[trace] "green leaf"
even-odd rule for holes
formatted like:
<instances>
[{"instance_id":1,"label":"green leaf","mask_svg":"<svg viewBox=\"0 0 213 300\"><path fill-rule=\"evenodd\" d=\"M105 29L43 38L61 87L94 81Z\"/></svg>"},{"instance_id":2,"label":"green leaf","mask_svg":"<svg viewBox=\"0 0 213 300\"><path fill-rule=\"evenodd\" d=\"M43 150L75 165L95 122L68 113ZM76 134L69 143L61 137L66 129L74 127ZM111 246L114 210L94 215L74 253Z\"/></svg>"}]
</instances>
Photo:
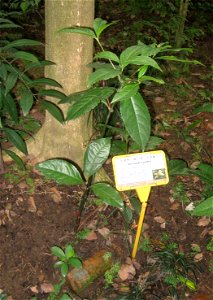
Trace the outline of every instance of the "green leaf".
<instances>
[{"instance_id":1,"label":"green leaf","mask_svg":"<svg viewBox=\"0 0 213 300\"><path fill-rule=\"evenodd\" d=\"M82 267L82 263L80 259L75 257L73 257L69 259L69 264L73 267L77 268L81 268Z\"/></svg>"},{"instance_id":2,"label":"green leaf","mask_svg":"<svg viewBox=\"0 0 213 300\"><path fill-rule=\"evenodd\" d=\"M145 65L141 67L138 73L138 78L139 78L145 75L146 71L147 71L148 67L149 66Z\"/></svg>"},{"instance_id":3,"label":"green leaf","mask_svg":"<svg viewBox=\"0 0 213 300\"><path fill-rule=\"evenodd\" d=\"M62 33L75 33L84 35L94 38L96 38L94 31L92 29L84 27L79 27L75 26L77 27L70 27L61 29L57 32Z\"/></svg>"},{"instance_id":4,"label":"green leaf","mask_svg":"<svg viewBox=\"0 0 213 300\"><path fill-rule=\"evenodd\" d=\"M155 58L161 60L173 61L187 63L193 64L205 66L202 63L196 60L192 60L182 59L175 56L162 56Z\"/></svg>"},{"instance_id":5,"label":"green leaf","mask_svg":"<svg viewBox=\"0 0 213 300\"><path fill-rule=\"evenodd\" d=\"M13 151L4 149L4 153L5 152L14 160L18 167L22 170L26 170L25 164L24 163L22 159L14 152Z\"/></svg>"},{"instance_id":6,"label":"green leaf","mask_svg":"<svg viewBox=\"0 0 213 300\"><path fill-rule=\"evenodd\" d=\"M102 166L109 156L111 143L111 138L102 138L94 141L89 144L85 153L84 158L84 173L89 177L96 173Z\"/></svg>"},{"instance_id":7,"label":"green leaf","mask_svg":"<svg viewBox=\"0 0 213 300\"><path fill-rule=\"evenodd\" d=\"M120 58L120 64L123 70L129 63L129 60L136 58L141 52L141 46L137 45L132 46L127 48L121 53Z\"/></svg>"},{"instance_id":8,"label":"green leaf","mask_svg":"<svg viewBox=\"0 0 213 300\"><path fill-rule=\"evenodd\" d=\"M169 160L168 163L168 171L170 176L181 175L186 175L188 174L188 170L186 162L182 160L178 159L172 159L174 160Z\"/></svg>"},{"instance_id":9,"label":"green leaf","mask_svg":"<svg viewBox=\"0 0 213 300\"><path fill-rule=\"evenodd\" d=\"M112 143L110 153L110 155L119 155L126 154L127 152L127 143L123 141L119 140L114 140Z\"/></svg>"},{"instance_id":10,"label":"green leaf","mask_svg":"<svg viewBox=\"0 0 213 300\"><path fill-rule=\"evenodd\" d=\"M146 56L138 56L134 58L132 58L126 61L127 65L130 64L141 65L145 65L152 66L152 67L157 69L161 71L162 71L161 69L155 60L150 57Z\"/></svg>"},{"instance_id":11,"label":"green leaf","mask_svg":"<svg viewBox=\"0 0 213 300\"><path fill-rule=\"evenodd\" d=\"M65 94L57 90L53 89L45 89L40 91L39 91L38 95L43 96L47 96L62 100L62 101L65 100L66 102L67 96Z\"/></svg>"},{"instance_id":12,"label":"green leaf","mask_svg":"<svg viewBox=\"0 0 213 300\"><path fill-rule=\"evenodd\" d=\"M102 80L107 80L111 78L114 78L120 74L120 70L118 69L114 69L111 65L107 65L107 66L98 69L94 72L89 75L88 81L88 85L91 86L97 82L101 81Z\"/></svg>"},{"instance_id":13,"label":"green leaf","mask_svg":"<svg viewBox=\"0 0 213 300\"><path fill-rule=\"evenodd\" d=\"M212 114L213 110L213 103L208 102L210 103L205 103L201 106L195 109L194 109L192 113L195 114L201 112L211 112Z\"/></svg>"},{"instance_id":14,"label":"green leaf","mask_svg":"<svg viewBox=\"0 0 213 300\"><path fill-rule=\"evenodd\" d=\"M11 48L17 47L28 46L37 46L42 45L42 43L34 40L28 39L19 39L14 41L13 41L7 44L6 46L2 47L3 50L7 50Z\"/></svg>"},{"instance_id":15,"label":"green leaf","mask_svg":"<svg viewBox=\"0 0 213 300\"><path fill-rule=\"evenodd\" d=\"M93 27L96 34L97 38L99 38L100 34L108 27L116 23L117 23L117 21L113 21L113 22L107 24L107 21L100 18L96 18L93 23Z\"/></svg>"},{"instance_id":16,"label":"green leaf","mask_svg":"<svg viewBox=\"0 0 213 300\"><path fill-rule=\"evenodd\" d=\"M140 78L140 82L147 81L153 81L159 84L165 84L164 80L162 80L162 79L150 76L143 76L141 77Z\"/></svg>"},{"instance_id":17,"label":"green leaf","mask_svg":"<svg viewBox=\"0 0 213 300\"><path fill-rule=\"evenodd\" d=\"M15 130L8 128L4 128L4 131L8 140L18 149L22 152L27 155L28 153L25 141L22 138Z\"/></svg>"},{"instance_id":18,"label":"green leaf","mask_svg":"<svg viewBox=\"0 0 213 300\"><path fill-rule=\"evenodd\" d=\"M193 216L213 216L213 196L210 196L212 197L206 199L198 205L195 208L192 213Z\"/></svg>"},{"instance_id":19,"label":"green leaf","mask_svg":"<svg viewBox=\"0 0 213 300\"><path fill-rule=\"evenodd\" d=\"M55 180L58 184L69 185L73 185L82 184L83 180L79 172L75 166L69 162L65 160L61 159L50 159L38 164L35 168L42 173L45 176L50 179Z\"/></svg>"},{"instance_id":20,"label":"green leaf","mask_svg":"<svg viewBox=\"0 0 213 300\"><path fill-rule=\"evenodd\" d=\"M133 217L132 211L129 207L125 205L123 212L124 220L125 218L126 223L130 223Z\"/></svg>"},{"instance_id":21,"label":"green leaf","mask_svg":"<svg viewBox=\"0 0 213 300\"><path fill-rule=\"evenodd\" d=\"M66 258L65 255L64 251L59 247L58 246L55 246L51 247L51 253L55 256L59 258L61 260L65 259Z\"/></svg>"},{"instance_id":22,"label":"green leaf","mask_svg":"<svg viewBox=\"0 0 213 300\"><path fill-rule=\"evenodd\" d=\"M34 55L30 53L23 51L17 51L13 53L12 56L13 57L16 59L19 59L33 62L37 62L39 61L37 57Z\"/></svg>"},{"instance_id":23,"label":"green leaf","mask_svg":"<svg viewBox=\"0 0 213 300\"><path fill-rule=\"evenodd\" d=\"M20 98L21 96L20 101L20 106L23 112L23 115L26 116L29 112L33 105L33 96L31 91L30 90L26 88L22 94L21 92Z\"/></svg>"},{"instance_id":24,"label":"green leaf","mask_svg":"<svg viewBox=\"0 0 213 300\"><path fill-rule=\"evenodd\" d=\"M6 80L5 85L5 95L7 95L9 91L10 92L12 90L16 83L18 78L18 74L14 72L13 73L9 73L9 74Z\"/></svg>"},{"instance_id":25,"label":"green leaf","mask_svg":"<svg viewBox=\"0 0 213 300\"><path fill-rule=\"evenodd\" d=\"M63 112L61 110L55 103L48 101L45 100L44 102L43 100L42 107L45 109L58 121L61 123L65 122L64 121L64 119Z\"/></svg>"},{"instance_id":26,"label":"green leaf","mask_svg":"<svg viewBox=\"0 0 213 300\"><path fill-rule=\"evenodd\" d=\"M142 97L138 92L136 95L125 101L121 102L120 110L122 119L124 123L126 129L133 140L141 147L141 148L143 152L145 148L150 136L151 127L150 116L148 109Z\"/></svg>"},{"instance_id":27,"label":"green leaf","mask_svg":"<svg viewBox=\"0 0 213 300\"><path fill-rule=\"evenodd\" d=\"M192 173L200 177L201 180L210 184L212 184L213 182L213 166L208 164L207 164L202 163L197 166L198 169L194 170L190 170L190 173Z\"/></svg>"},{"instance_id":28,"label":"green leaf","mask_svg":"<svg viewBox=\"0 0 213 300\"><path fill-rule=\"evenodd\" d=\"M76 101L68 110L66 119L69 120L75 119L84 114L89 112L93 109L102 101L107 98L114 92L114 88L94 88L75 94L74 94L68 97L70 102L71 101Z\"/></svg>"},{"instance_id":29,"label":"green leaf","mask_svg":"<svg viewBox=\"0 0 213 300\"><path fill-rule=\"evenodd\" d=\"M119 59L117 55L114 53L110 51L103 51L98 53L97 53L94 58L99 58L106 59L117 62L119 63Z\"/></svg>"},{"instance_id":30,"label":"green leaf","mask_svg":"<svg viewBox=\"0 0 213 300\"><path fill-rule=\"evenodd\" d=\"M15 102L13 98L10 94L7 94L5 98L3 98L4 104L6 109L13 121L17 124L19 121L19 119L17 107Z\"/></svg>"},{"instance_id":31,"label":"green leaf","mask_svg":"<svg viewBox=\"0 0 213 300\"><path fill-rule=\"evenodd\" d=\"M58 82L53 79L49 78L41 78L33 80L32 79L31 83L33 86L38 85L48 85L56 87L62 88L62 87Z\"/></svg>"},{"instance_id":32,"label":"green leaf","mask_svg":"<svg viewBox=\"0 0 213 300\"><path fill-rule=\"evenodd\" d=\"M139 84L135 83L131 83L124 86L125 87L120 88L114 96L111 102L112 103L116 103L114 102L126 100L133 96L138 92L139 88Z\"/></svg>"},{"instance_id":33,"label":"green leaf","mask_svg":"<svg viewBox=\"0 0 213 300\"><path fill-rule=\"evenodd\" d=\"M164 141L165 140L161 138L156 136L150 136L150 138L146 146L146 150L145 148L146 151L153 150L155 150L157 146L163 143Z\"/></svg>"},{"instance_id":34,"label":"green leaf","mask_svg":"<svg viewBox=\"0 0 213 300\"><path fill-rule=\"evenodd\" d=\"M60 270L61 268L61 273L63 277L67 277L66 276L68 273L69 269L67 264L65 263L62 264Z\"/></svg>"},{"instance_id":35,"label":"green leaf","mask_svg":"<svg viewBox=\"0 0 213 300\"><path fill-rule=\"evenodd\" d=\"M65 251L65 255L67 260L75 255L75 252L72 246L71 245L67 245L69 246L66 246Z\"/></svg>"},{"instance_id":36,"label":"green leaf","mask_svg":"<svg viewBox=\"0 0 213 300\"><path fill-rule=\"evenodd\" d=\"M113 94L115 90L115 88L111 87L104 87L106 88L99 87L93 88L85 90L80 92L74 93L66 97L68 98L60 102L60 104L67 103L78 102L80 101L91 102L92 100L97 101L98 99L101 101L105 100Z\"/></svg>"},{"instance_id":37,"label":"green leaf","mask_svg":"<svg viewBox=\"0 0 213 300\"><path fill-rule=\"evenodd\" d=\"M91 186L93 193L105 203L112 206L122 209L124 208L123 199L120 195L119 192L110 185L106 183L96 183Z\"/></svg>"}]
</instances>

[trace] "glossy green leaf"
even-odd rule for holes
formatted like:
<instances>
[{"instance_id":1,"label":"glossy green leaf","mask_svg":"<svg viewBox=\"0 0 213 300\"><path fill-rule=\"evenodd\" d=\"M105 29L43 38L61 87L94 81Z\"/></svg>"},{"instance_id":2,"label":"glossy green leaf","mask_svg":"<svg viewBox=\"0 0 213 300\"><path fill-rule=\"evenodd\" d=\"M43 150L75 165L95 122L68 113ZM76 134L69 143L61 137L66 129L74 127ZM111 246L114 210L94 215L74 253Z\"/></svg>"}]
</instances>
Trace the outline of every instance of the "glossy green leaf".
<instances>
[{"instance_id":1,"label":"glossy green leaf","mask_svg":"<svg viewBox=\"0 0 213 300\"><path fill-rule=\"evenodd\" d=\"M84 172L88 177L93 175L101 168L108 157L110 152L111 143L111 139L109 138L102 138L94 141L90 143L86 150L84 157Z\"/></svg>"},{"instance_id":2,"label":"glossy green leaf","mask_svg":"<svg viewBox=\"0 0 213 300\"><path fill-rule=\"evenodd\" d=\"M169 160L168 163L168 171L170 176L181 175L186 175L188 174L188 170L186 162L180 159L172 159L174 160Z\"/></svg>"},{"instance_id":3,"label":"glossy green leaf","mask_svg":"<svg viewBox=\"0 0 213 300\"><path fill-rule=\"evenodd\" d=\"M196 60L194 60L182 59L175 56L159 56L161 57L157 57L156 59L169 61L173 61L187 63L198 65L200 65L205 66L202 63Z\"/></svg>"},{"instance_id":4,"label":"glossy green leaf","mask_svg":"<svg viewBox=\"0 0 213 300\"><path fill-rule=\"evenodd\" d=\"M73 257L69 259L69 264L73 267L77 268L81 268L82 267L82 263L80 259L75 257Z\"/></svg>"},{"instance_id":5,"label":"glossy green leaf","mask_svg":"<svg viewBox=\"0 0 213 300\"><path fill-rule=\"evenodd\" d=\"M12 120L17 124L19 121L19 119L17 107L15 102L13 98L10 94L7 94L5 98L3 98L4 104L4 105Z\"/></svg>"},{"instance_id":6,"label":"glossy green leaf","mask_svg":"<svg viewBox=\"0 0 213 300\"><path fill-rule=\"evenodd\" d=\"M5 65L5 64L2 63L0 66L0 78L1 78L5 81L7 77L7 69ZM15 72L10 72L13 73Z\"/></svg>"},{"instance_id":7,"label":"glossy green leaf","mask_svg":"<svg viewBox=\"0 0 213 300\"><path fill-rule=\"evenodd\" d=\"M63 259L67 258L65 257L65 253L64 252L60 247L56 246L52 246L54 247L51 247L51 253L55 256L62 260Z\"/></svg>"},{"instance_id":8,"label":"glossy green leaf","mask_svg":"<svg viewBox=\"0 0 213 300\"><path fill-rule=\"evenodd\" d=\"M147 71L148 67L149 66L145 65L141 67L138 73L138 78L142 77L143 76L144 76Z\"/></svg>"},{"instance_id":9,"label":"glossy green leaf","mask_svg":"<svg viewBox=\"0 0 213 300\"><path fill-rule=\"evenodd\" d=\"M208 102L210 103L205 103L201 106L195 109L194 109L192 113L195 114L201 112L211 112L212 114L213 110L213 103Z\"/></svg>"},{"instance_id":10,"label":"glossy green leaf","mask_svg":"<svg viewBox=\"0 0 213 300\"><path fill-rule=\"evenodd\" d=\"M96 38L94 31L92 29L84 27L67 27L69 28L64 28L59 30L58 32L61 33L75 33L84 35L94 38Z\"/></svg>"},{"instance_id":11,"label":"glossy green leaf","mask_svg":"<svg viewBox=\"0 0 213 300\"><path fill-rule=\"evenodd\" d=\"M25 141L22 138L15 130L8 128L4 128L4 131L8 140L19 150L25 154L27 155L28 153Z\"/></svg>"},{"instance_id":12,"label":"glossy green leaf","mask_svg":"<svg viewBox=\"0 0 213 300\"><path fill-rule=\"evenodd\" d=\"M16 59L18 59L34 62L38 62L38 58L34 55L30 53L23 51L17 51L13 53L12 56L13 57Z\"/></svg>"},{"instance_id":13,"label":"glossy green leaf","mask_svg":"<svg viewBox=\"0 0 213 300\"><path fill-rule=\"evenodd\" d=\"M146 56L141 56L143 55L139 56L138 56L134 58L130 58L130 59L126 61L127 65L131 64L140 65L145 65L152 66L152 67L157 69L161 71L162 71L160 67L155 60L150 57Z\"/></svg>"},{"instance_id":14,"label":"glossy green leaf","mask_svg":"<svg viewBox=\"0 0 213 300\"><path fill-rule=\"evenodd\" d=\"M126 67L129 63L129 60L136 58L141 52L141 47L139 45L135 45L127 48L121 53L120 58L120 64L122 68L122 69Z\"/></svg>"},{"instance_id":15,"label":"glossy green leaf","mask_svg":"<svg viewBox=\"0 0 213 300\"><path fill-rule=\"evenodd\" d=\"M94 72L89 75L88 81L88 85L91 86L97 82L101 81L102 80L107 80L111 78L114 78L120 74L120 70L119 69L115 69L110 65L106 65L108 66L103 66L103 68L100 68L98 69Z\"/></svg>"},{"instance_id":16,"label":"glossy green leaf","mask_svg":"<svg viewBox=\"0 0 213 300\"><path fill-rule=\"evenodd\" d=\"M5 85L5 95L7 95L9 91L10 92L13 89L16 83L18 78L18 74L14 72L13 73L9 73L9 74L6 80Z\"/></svg>"},{"instance_id":17,"label":"glossy green leaf","mask_svg":"<svg viewBox=\"0 0 213 300\"><path fill-rule=\"evenodd\" d=\"M60 270L61 268L61 273L63 277L66 277L68 273L69 269L67 264L65 263L62 264Z\"/></svg>"},{"instance_id":18,"label":"glossy green leaf","mask_svg":"<svg viewBox=\"0 0 213 300\"><path fill-rule=\"evenodd\" d=\"M140 79L141 84L143 81L151 81L155 82L159 84L165 84L164 80L162 80L162 79L150 76L141 76Z\"/></svg>"},{"instance_id":19,"label":"glossy green leaf","mask_svg":"<svg viewBox=\"0 0 213 300\"><path fill-rule=\"evenodd\" d=\"M80 101L91 102L93 99L95 102L99 100L102 101L109 97L114 93L115 89L116 88L108 87L103 88L101 87L95 87L97 88L93 88L85 90L80 92L74 93L66 97L68 98L60 102L60 104L65 103L79 102Z\"/></svg>"},{"instance_id":20,"label":"glossy green leaf","mask_svg":"<svg viewBox=\"0 0 213 300\"><path fill-rule=\"evenodd\" d=\"M33 80L32 79L32 84L33 86L38 85L47 85L57 87L62 88L62 87L58 82L53 79L49 78L41 78Z\"/></svg>"},{"instance_id":21,"label":"glossy green leaf","mask_svg":"<svg viewBox=\"0 0 213 300\"><path fill-rule=\"evenodd\" d=\"M81 184L84 182L79 172L75 166L69 162L65 160L61 159L50 159L36 165L36 169L42 173L40 174L42 174L48 178L54 180L59 184L68 185L74 185Z\"/></svg>"},{"instance_id":22,"label":"glossy green leaf","mask_svg":"<svg viewBox=\"0 0 213 300\"><path fill-rule=\"evenodd\" d=\"M75 252L72 246L70 245L68 245L67 247L66 245L65 252L66 259L68 259L74 256L75 254Z\"/></svg>"},{"instance_id":23,"label":"glossy green leaf","mask_svg":"<svg viewBox=\"0 0 213 300\"><path fill-rule=\"evenodd\" d=\"M123 216L127 224L131 222L133 217L132 210L129 208L130 207L125 205L123 212Z\"/></svg>"},{"instance_id":24,"label":"glossy green leaf","mask_svg":"<svg viewBox=\"0 0 213 300\"><path fill-rule=\"evenodd\" d=\"M89 112L93 109L102 101L107 98L114 92L114 88L93 88L95 89L91 89L69 96L69 101L75 101L74 103L68 110L66 119L69 120L75 119L84 114Z\"/></svg>"},{"instance_id":25,"label":"glossy green leaf","mask_svg":"<svg viewBox=\"0 0 213 300\"><path fill-rule=\"evenodd\" d=\"M193 216L213 216L213 196L209 197L211 198L206 199L200 203L200 204L196 206L192 213Z\"/></svg>"},{"instance_id":26,"label":"glossy green leaf","mask_svg":"<svg viewBox=\"0 0 213 300\"><path fill-rule=\"evenodd\" d=\"M110 154L111 155L118 155L127 154L127 143L123 141L119 140L114 140L111 145Z\"/></svg>"},{"instance_id":27,"label":"glossy green leaf","mask_svg":"<svg viewBox=\"0 0 213 300\"><path fill-rule=\"evenodd\" d=\"M33 105L33 96L31 90L30 90L26 88L22 94L21 92L20 99L20 106L23 112L23 115L26 116L29 112Z\"/></svg>"},{"instance_id":28,"label":"glossy green leaf","mask_svg":"<svg viewBox=\"0 0 213 300\"><path fill-rule=\"evenodd\" d=\"M125 101L121 101L121 103L120 110L122 119L124 123L126 129L131 137L140 147L143 152L150 137L151 126L150 115L147 107L142 97L138 92L136 95Z\"/></svg>"},{"instance_id":29,"label":"glossy green leaf","mask_svg":"<svg viewBox=\"0 0 213 300\"><path fill-rule=\"evenodd\" d=\"M123 209L124 206L123 199L118 191L110 185L106 183L96 183L91 186L93 193L105 203L112 206L122 209Z\"/></svg>"},{"instance_id":30,"label":"glossy green leaf","mask_svg":"<svg viewBox=\"0 0 213 300\"><path fill-rule=\"evenodd\" d=\"M3 50L7 50L11 48L18 47L33 46L37 46L42 45L42 43L34 40L28 39L19 39L14 41L13 41L7 44L6 46L2 47Z\"/></svg>"},{"instance_id":31,"label":"glossy green leaf","mask_svg":"<svg viewBox=\"0 0 213 300\"><path fill-rule=\"evenodd\" d=\"M26 170L25 164L24 163L22 159L14 152L13 151L4 149L4 152L8 153L6 154L8 155L14 160L18 167L22 170Z\"/></svg>"},{"instance_id":32,"label":"glossy green leaf","mask_svg":"<svg viewBox=\"0 0 213 300\"><path fill-rule=\"evenodd\" d=\"M63 93L57 90L53 89L46 89L39 91L38 95L43 96L47 96L62 100L62 101L67 99L67 96Z\"/></svg>"},{"instance_id":33,"label":"glossy green leaf","mask_svg":"<svg viewBox=\"0 0 213 300\"><path fill-rule=\"evenodd\" d=\"M54 103L49 101L44 100L46 101L43 101L42 106L45 109L58 121L61 123L65 122L64 121L64 118L62 110Z\"/></svg>"},{"instance_id":34,"label":"glossy green leaf","mask_svg":"<svg viewBox=\"0 0 213 300\"><path fill-rule=\"evenodd\" d=\"M99 58L106 59L117 62L119 63L119 59L117 55L114 53L110 51L104 51L97 53L95 56L95 58Z\"/></svg>"},{"instance_id":35,"label":"glossy green leaf","mask_svg":"<svg viewBox=\"0 0 213 300\"><path fill-rule=\"evenodd\" d=\"M116 94L114 96L111 102L112 103L114 103L120 101L127 100L131 97L133 96L138 92L139 88L139 84L135 83L130 83L119 89L118 90Z\"/></svg>"},{"instance_id":36,"label":"glossy green leaf","mask_svg":"<svg viewBox=\"0 0 213 300\"><path fill-rule=\"evenodd\" d=\"M108 27L118 22L116 21L114 21L110 23L107 23L107 21L100 18L96 18L93 23L93 27L96 34L97 38L99 38L102 32Z\"/></svg>"}]
</instances>

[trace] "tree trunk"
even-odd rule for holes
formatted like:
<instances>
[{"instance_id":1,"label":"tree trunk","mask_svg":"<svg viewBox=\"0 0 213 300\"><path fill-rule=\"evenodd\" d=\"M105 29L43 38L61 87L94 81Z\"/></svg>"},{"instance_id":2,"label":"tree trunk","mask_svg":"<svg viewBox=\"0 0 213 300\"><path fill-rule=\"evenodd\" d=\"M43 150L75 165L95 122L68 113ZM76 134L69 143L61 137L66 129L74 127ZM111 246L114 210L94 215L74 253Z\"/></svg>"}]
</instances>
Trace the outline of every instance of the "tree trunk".
<instances>
[{"instance_id":1,"label":"tree trunk","mask_svg":"<svg viewBox=\"0 0 213 300\"><path fill-rule=\"evenodd\" d=\"M175 43L177 48L180 48L182 45L184 40L183 37L184 30L186 18L187 16L188 8L190 0L180 0L179 15L179 22L178 27L176 32L176 36Z\"/></svg>"},{"instance_id":2,"label":"tree trunk","mask_svg":"<svg viewBox=\"0 0 213 300\"><path fill-rule=\"evenodd\" d=\"M93 42L91 38L79 34L63 33L57 33L59 29L76 25L81 26L92 27L94 16L94 0L45 0L45 19L46 49L45 55L47 60L53 61L56 65L47 66L45 70L45 77L56 79L63 87L62 92L68 95L86 89L86 85L87 77L90 71L86 65L92 61L93 53ZM62 125L47 112L45 117L45 121L42 128L35 137L35 141L28 144L29 155L34 158L34 162L38 162L55 157L67 158L81 165L85 147L92 133L92 123L88 116L82 117ZM65 113L67 109L67 104L60 106ZM54 102L54 99L47 99Z\"/></svg>"}]
</instances>

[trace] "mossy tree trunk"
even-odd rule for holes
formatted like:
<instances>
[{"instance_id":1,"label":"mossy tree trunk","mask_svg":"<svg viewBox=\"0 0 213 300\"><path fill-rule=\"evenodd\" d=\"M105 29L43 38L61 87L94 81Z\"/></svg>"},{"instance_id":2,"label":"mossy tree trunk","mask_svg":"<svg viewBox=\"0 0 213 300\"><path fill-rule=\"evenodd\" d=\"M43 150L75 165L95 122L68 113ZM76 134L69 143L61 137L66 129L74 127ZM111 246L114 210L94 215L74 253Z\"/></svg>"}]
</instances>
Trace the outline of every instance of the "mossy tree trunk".
<instances>
[{"instance_id":1,"label":"mossy tree trunk","mask_svg":"<svg viewBox=\"0 0 213 300\"><path fill-rule=\"evenodd\" d=\"M92 61L93 49L93 43L92 39L79 34L61 33L56 32L61 28L74 26L76 25L81 26L92 27L94 16L94 0L45 0L45 24L46 44L45 55L47 60L53 61L55 65L46 67L45 72L45 76L57 80L63 87L62 92L68 95L83 90L87 89L87 77L90 71L86 65ZM68 122L62 125L47 112L43 126L36 136L34 142L29 143L28 147L29 153L34 158L34 162L38 162L55 157L67 158L81 165L85 147L92 133L91 119L86 116ZM62 110L66 113L67 105L61 105ZM53 98L47 100L55 101Z\"/></svg>"},{"instance_id":2,"label":"mossy tree trunk","mask_svg":"<svg viewBox=\"0 0 213 300\"><path fill-rule=\"evenodd\" d=\"M180 48L182 45L184 41L183 34L184 34L184 30L187 14L190 0L180 0L179 13L179 22L178 27L176 32L176 36L175 43L177 48Z\"/></svg>"}]
</instances>

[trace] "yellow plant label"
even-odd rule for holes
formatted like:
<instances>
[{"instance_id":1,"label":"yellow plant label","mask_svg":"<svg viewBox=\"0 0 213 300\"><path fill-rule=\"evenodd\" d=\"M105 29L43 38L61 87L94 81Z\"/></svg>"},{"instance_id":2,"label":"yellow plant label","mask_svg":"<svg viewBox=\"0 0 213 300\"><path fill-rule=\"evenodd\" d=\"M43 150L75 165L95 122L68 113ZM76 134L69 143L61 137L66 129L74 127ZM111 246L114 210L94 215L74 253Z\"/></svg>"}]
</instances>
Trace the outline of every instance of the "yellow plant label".
<instances>
[{"instance_id":1,"label":"yellow plant label","mask_svg":"<svg viewBox=\"0 0 213 300\"><path fill-rule=\"evenodd\" d=\"M121 191L135 189L145 186L149 186L164 185L168 183L169 179L166 160L165 154L161 149L156 151L152 151L134 154L114 156L112 160L115 182L117 190Z\"/></svg>"}]
</instances>

